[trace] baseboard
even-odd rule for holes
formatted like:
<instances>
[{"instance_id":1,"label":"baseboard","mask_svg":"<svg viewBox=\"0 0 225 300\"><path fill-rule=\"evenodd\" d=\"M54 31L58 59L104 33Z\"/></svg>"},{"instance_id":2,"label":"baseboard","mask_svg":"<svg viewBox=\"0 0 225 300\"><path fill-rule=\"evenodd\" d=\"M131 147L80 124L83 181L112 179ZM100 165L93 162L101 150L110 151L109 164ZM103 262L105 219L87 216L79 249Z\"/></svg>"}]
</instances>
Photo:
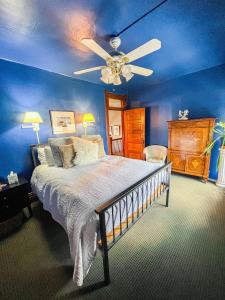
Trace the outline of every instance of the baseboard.
<instances>
[{"instance_id":1,"label":"baseboard","mask_svg":"<svg viewBox=\"0 0 225 300\"><path fill-rule=\"evenodd\" d=\"M216 183L216 180L211 178L209 178L208 181L215 183Z\"/></svg>"}]
</instances>

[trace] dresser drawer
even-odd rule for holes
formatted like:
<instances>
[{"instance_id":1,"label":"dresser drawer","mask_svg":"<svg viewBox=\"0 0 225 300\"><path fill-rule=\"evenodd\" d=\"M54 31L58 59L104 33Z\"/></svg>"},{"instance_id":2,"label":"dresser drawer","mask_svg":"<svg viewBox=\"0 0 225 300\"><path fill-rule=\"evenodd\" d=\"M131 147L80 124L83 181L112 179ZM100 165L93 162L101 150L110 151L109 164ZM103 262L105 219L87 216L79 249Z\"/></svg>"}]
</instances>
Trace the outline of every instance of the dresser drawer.
<instances>
[{"instance_id":1,"label":"dresser drawer","mask_svg":"<svg viewBox=\"0 0 225 300\"><path fill-rule=\"evenodd\" d=\"M27 192L26 185L21 186L3 191L1 191L0 196L0 222L1 222L15 215L23 208L28 205L28 196Z\"/></svg>"},{"instance_id":2,"label":"dresser drawer","mask_svg":"<svg viewBox=\"0 0 225 300\"><path fill-rule=\"evenodd\" d=\"M16 207L21 208L25 207L27 203L27 193L26 186L21 187L16 189L9 190L6 192L2 192L0 198L4 200L4 202L7 201L12 205Z\"/></svg>"},{"instance_id":3,"label":"dresser drawer","mask_svg":"<svg viewBox=\"0 0 225 300\"><path fill-rule=\"evenodd\" d=\"M174 170L185 171L185 167L186 161L185 161L186 159L185 154L176 152L169 152L168 157L168 159L171 163L172 161L172 170Z\"/></svg>"},{"instance_id":4,"label":"dresser drawer","mask_svg":"<svg viewBox=\"0 0 225 300\"><path fill-rule=\"evenodd\" d=\"M8 195L1 195L0 198L0 222L2 222L15 215L19 212L20 209L14 205L13 201L11 201L8 197Z\"/></svg>"},{"instance_id":5,"label":"dresser drawer","mask_svg":"<svg viewBox=\"0 0 225 300\"><path fill-rule=\"evenodd\" d=\"M195 174L201 176L203 175L205 166L205 158L204 156L192 155L186 155L186 162L185 171L188 173Z\"/></svg>"},{"instance_id":6,"label":"dresser drawer","mask_svg":"<svg viewBox=\"0 0 225 300\"><path fill-rule=\"evenodd\" d=\"M32 215L32 211L30 205L30 200L28 196L28 183L26 179L20 176L18 184L7 185L4 189L0 191L0 223L18 214L18 212L22 211L23 208L28 207L30 213L30 217Z\"/></svg>"}]
</instances>

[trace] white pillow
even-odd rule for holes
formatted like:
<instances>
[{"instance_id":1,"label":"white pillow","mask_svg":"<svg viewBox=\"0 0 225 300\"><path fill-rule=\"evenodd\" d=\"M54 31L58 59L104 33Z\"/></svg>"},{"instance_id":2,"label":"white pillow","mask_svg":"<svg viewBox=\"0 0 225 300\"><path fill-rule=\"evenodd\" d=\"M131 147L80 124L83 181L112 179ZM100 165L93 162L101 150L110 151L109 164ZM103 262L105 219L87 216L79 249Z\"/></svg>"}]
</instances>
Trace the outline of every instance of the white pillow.
<instances>
[{"instance_id":1,"label":"white pillow","mask_svg":"<svg viewBox=\"0 0 225 300\"><path fill-rule=\"evenodd\" d=\"M102 137L99 135L82 135L82 139L84 139L90 141L94 143L98 143L99 148L98 157L99 158L106 156L105 149L104 150L104 145Z\"/></svg>"},{"instance_id":2,"label":"white pillow","mask_svg":"<svg viewBox=\"0 0 225 300\"><path fill-rule=\"evenodd\" d=\"M38 159L41 165L47 165L47 163L45 153L45 147L37 147Z\"/></svg>"},{"instance_id":3,"label":"white pillow","mask_svg":"<svg viewBox=\"0 0 225 300\"><path fill-rule=\"evenodd\" d=\"M73 142L75 153L76 153L75 157L73 161L74 165L85 165L94 162L98 160L98 155L99 147L97 143L95 143L85 140L81 139L79 140L74 140L74 144Z\"/></svg>"},{"instance_id":4,"label":"white pillow","mask_svg":"<svg viewBox=\"0 0 225 300\"><path fill-rule=\"evenodd\" d=\"M54 166L55 166L55 161L53 156L52 151L50 146L45 146L44 150L45 154L46 163L49 167Z\"/></svg>"}]
</instances>

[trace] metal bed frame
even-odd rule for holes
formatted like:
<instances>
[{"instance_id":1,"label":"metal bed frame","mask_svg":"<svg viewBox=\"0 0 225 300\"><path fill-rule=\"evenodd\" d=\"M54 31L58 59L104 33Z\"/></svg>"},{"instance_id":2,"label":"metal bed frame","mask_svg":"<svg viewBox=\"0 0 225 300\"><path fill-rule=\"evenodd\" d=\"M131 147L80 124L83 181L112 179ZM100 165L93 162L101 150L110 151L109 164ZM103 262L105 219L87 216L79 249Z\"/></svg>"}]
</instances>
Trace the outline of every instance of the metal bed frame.
<instances>
[{"instance_id":1,"label":"metal bed frame","mask_svg":"<svg viewBox=\"0 0 225 300\"><path fill-rule=\"evenodd\" d=\"M158 199L161 195L166 194L166 202L165 207L169 206L170 185L171 171L171 163L168 163L163 166L143 178L119 194L115 197L96 208L95 211L99 218L99 227L101 240L98 244L100 250L101 250L103 258L104 276L104 282L107 286L110 282L109 261L108 252L127 231L133 226L152 205L154 201ZM106 217L111 212L112 219L112 241L107 237L106 222ZM34 153L36 147L42 147L46 145L31 145L31 150L34 167L35 167L39 164ZM115 224L116 217L114 213L115 209L119 214L119 226ZM122 218L122 204L123 202L126 214L125 222ZM131 213L129 213L128 204L128 198L131 199ZM136 194L137 209L135 212L135 207L134 203ZM144 203L144 198L148 200ZM138 203L141 198L142 203Z\"/></svg>"}]
</instances>

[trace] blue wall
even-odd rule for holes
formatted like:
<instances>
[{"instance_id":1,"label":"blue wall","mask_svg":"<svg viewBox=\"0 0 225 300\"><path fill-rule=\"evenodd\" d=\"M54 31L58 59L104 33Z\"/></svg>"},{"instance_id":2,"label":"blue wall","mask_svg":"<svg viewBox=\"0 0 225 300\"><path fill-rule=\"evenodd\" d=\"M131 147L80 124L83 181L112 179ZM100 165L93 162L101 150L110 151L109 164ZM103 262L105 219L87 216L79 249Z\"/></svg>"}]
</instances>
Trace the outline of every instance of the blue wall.
<instances>
[{"instance_id":1,"label":"blue wall","mask_svg":"<svg viewBox=\"0 0 225 300\"><path fill-rule=\"evenodd\" d=\"M4 60L0 60L0 154L0 178L5 178L11 169L29 178L32 171L32 164L30 156L29 145L36 142L36 136L32 129L21 129L21 123L24 111L38 111L42 116L44 123L40 125L40 138L41 142L45 143L48 137L52 136L52 133L49 114L49 110L72 110L76 112L89 112L93 113L96 119L96 126L92 128L88 127L88 133L92 134L97 133L101 134L104 138L106 146L105 115L104 92L104 86L90 83L63 76L23 65L10 62ZM82 124L78 124L76 135L83 134ZM124 93L127 91L113 87L115 92Z\"/></svg>"},{"instance_id":2,"label":"blue wall","mask_svg":"<svg viewBox=\"0 0 225 300\"><path fill-rule=\"evenodd\" d=\"M144 85L129 86L129 103L130 107L147 107L147 145L152 144L160 144L168 146L168 139L167 120L177 119L179 110L190 109L190 118L195 118L214 117L225 120L225 63L223 65L187 75L164 83L159 85L150 86ZM219 144L217 145L212 154L210 170L210 178L217 179L216 160L217 162Z\"/></svg>"},{"instance_id":3,"label":"blue wall","mask_svg":"<svg viewBox=\"0 0 225 300\"><path fill-rule=\"evenodd\" d=\"M32 129L20 129L24 111L39 111L44 120L40 130L40 136L41 142L46 142L48 137L52 135L49 113L50 109L74 110L76 112L92 112L96 119L96 126L88 129L90 133L100 133L106 141L104 99L104 86L82 81L7 61L0 60L0 142L0 177L5 178L9 171L13 170L27 177L31 176L32 168L29 149L29 145L36 142L36 137ZM225 64L213 68L181 77L159 85L150 86L137 84L129 86L129 95L130 107L147 107L147 144L158 144L167 145L167 120L177 119L178 109L190 109L190 118L215 117L221 119L225 119ZM217 175L216 166L218 147L213 152L210 171L210 177L216 179ZM83 133L82 125L78 123L76 136ZM114 87L116 93L127 93L125 89Z\"/></svg>"}]
</instances>

